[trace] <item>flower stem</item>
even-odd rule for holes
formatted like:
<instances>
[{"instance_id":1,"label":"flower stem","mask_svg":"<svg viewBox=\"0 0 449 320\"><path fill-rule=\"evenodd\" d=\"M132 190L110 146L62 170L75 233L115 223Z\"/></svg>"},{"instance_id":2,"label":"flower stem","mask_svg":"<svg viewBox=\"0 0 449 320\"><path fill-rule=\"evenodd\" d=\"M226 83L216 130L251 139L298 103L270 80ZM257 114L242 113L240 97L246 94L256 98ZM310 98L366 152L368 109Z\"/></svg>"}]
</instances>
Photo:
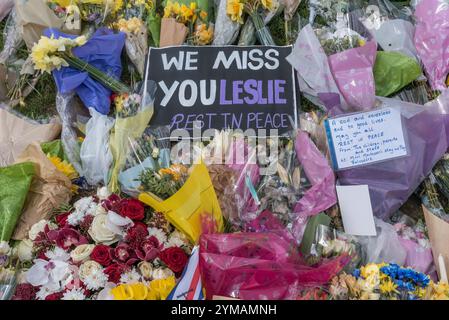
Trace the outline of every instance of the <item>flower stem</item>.
<instances>
[{"instance_id":1,"label":"flower stem","mask_svg":"<svg viewBox=\"0 0 449 320\"><path fill-rule=\"evenodd\" d=\"M262 45L275 45L275 43L272 37L270 32L266 26L260 14L254 11L250 13L253 22L256 29L256 35L259 41Z\"/></svg>"},{"instance_id":2,"label":"flower stem","mask_svg":"<svg viewBox=\"0 0 449 320\"><path fill-rule=\"evenodd\" d=\"M105 74L105 73L71 54L65 53L60 54L67 62L70 66L79 70L88 72L91 77L95 80L101 83L113 91L117 93L126 93L132 91L127 85L116 79L112 77Z\"/></svg>"}]
</instances>

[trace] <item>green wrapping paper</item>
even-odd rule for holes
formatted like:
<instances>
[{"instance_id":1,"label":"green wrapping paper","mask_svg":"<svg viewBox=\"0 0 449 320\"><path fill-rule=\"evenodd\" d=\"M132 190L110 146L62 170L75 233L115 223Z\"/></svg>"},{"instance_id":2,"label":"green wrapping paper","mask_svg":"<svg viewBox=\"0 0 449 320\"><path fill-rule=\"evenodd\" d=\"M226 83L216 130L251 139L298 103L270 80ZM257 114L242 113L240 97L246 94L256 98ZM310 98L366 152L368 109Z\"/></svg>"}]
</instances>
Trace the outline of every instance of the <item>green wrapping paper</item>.
<instances>
[{"instance_id":1,"label":"green wrapping paper","mask_svg":"<svg viewBox=\"0 0 449 320\"><path fill-rule=\"evenodd\" d=\"M34 163L29 162L21 163L6 167L0 168L0 241L9 241L20 217L35 171Z\"/></svg>"},{"instance_id":2,"label":"green wrapping paper","mask_svg":"<svg viewBox=\"0 0 449 320\"><path fill-rule=\"evenodd\" d=\"M65 153L62 145L61 140L57 139L58 140L53 140L55 141L41 143L41 147L44 154L58 157L63 160L69 162L69 161Z\"/></svg>"},{"instance_id":3,"label":"green wrapping paper","mask_svg":"<svg viewBox=\"0 0 449 320\"><path fill-rule=\"evenodd\" d=\"M407 56L397 52L387 52L381 51L377 53L375 65L373 70L374 74L376 89L376 95L378 96L387 97L399 91L422 75L422 71L420 65L413 59Z\"/></svg>"}]
</instances>

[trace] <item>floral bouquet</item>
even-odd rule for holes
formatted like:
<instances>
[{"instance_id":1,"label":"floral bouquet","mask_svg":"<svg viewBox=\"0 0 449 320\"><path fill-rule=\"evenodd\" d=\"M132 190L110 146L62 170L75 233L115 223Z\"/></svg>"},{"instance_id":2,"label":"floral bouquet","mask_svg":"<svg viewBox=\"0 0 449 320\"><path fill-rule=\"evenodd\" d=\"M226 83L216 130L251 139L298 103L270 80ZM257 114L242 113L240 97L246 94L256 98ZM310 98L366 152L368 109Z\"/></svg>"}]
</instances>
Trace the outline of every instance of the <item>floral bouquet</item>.
<instances>
[{"instance_id":1,"label":"floral bouquet","mask_svg":"<svg viewBox=\"0 0 449 320\"><path fill-rule=\"evenodd\" d=\"M34 259L31 267L26 274L26 282L19 285L13 299L52 300L121 299L165 299L174 286L188 260L191 248L181 233L175 231L159 212L149 213L139 201L132 199L123 199L113 194L109 194L106 188L100 188L96 195L79 199L71 208L49 220L41 220L30 229L28 240L32 241L30 258Z\"/></svg>"},{"instance_id":2,"label":"floral bouquet","mask_svg":"<svg viewBox=\"0 0 449 320\"><path fill-rule=\"evenodd\" d=\"M184 43L186 39L191 43L202 45L210 43L212 39L213 31L211 24L208 28L207 19L208 13L198 7L198 3L194 1L186 4L176 1L173 2L168 0L164 8L164 13L161 24L161 33L160 46L180 45Z\"/></svg>"},{"instance_id":3,"label":"floral bouquet","mask_svg":"<svg viewBox=\"0 0 449 320\"><path fill-rule=\"evenodd\" d=\"M332 299L339 300L355 299L364 300L406 300L437 299L449 299L449 287L447 283L441 282L437 284L433 283L428 276L423 273L418 272L410 268L404 268L394 264L380 263L382 264L367 264L359 269L355 269L351 275L343 273L331 280L329 291Z\"/></svg>"},{"instance_id":4,"label":"floral bouquet","mask_svg":"<svg viewBox=\"0 0 449 320\"><path fill-rule=\"evenodd\" d=\"M273 0L227 0L227 9L226 11L229 16L231 20L243 24L245 19L243 17L245 13L250 17L254 25L257 38L260 44L265 45L275 45L274 41L269 30L265 25L264 21L263 14L267 12L275 12L279 5L277 1Z\"/></svg>"},{"instance_id":5,"label":"floral bouquet","mask_svg":"<svg viewBox=\"0 0 449 320\"><path fill-rule=\"evenodd\" d=\"M114 130L110 137L110 146L114 160L114 164L110 176L109 186L112 191L117 191L119 187L118 176L125 164L128 154L131 150L129 148L129 142L141 137L153 114L154 108L153 104L156 87L155 82L145 82L141 87L140 94L131 94L125 93L115 96L114 101L116 109L116 120L114 126Z\"/></svg>"},{"instance_id":6,"label":"floral bouquet","mask_svg":"<svg viewBox=\"0 0 449 320\"><path fill-rule=\"evenodd\" d=\"M123 5L123 0L77 0L78 5L80 9L82 21L83 20L88 23L96 26L103 25L107 25L114 20L113 19L118 12L122 9Z\"/></svg>"}]
</instances>

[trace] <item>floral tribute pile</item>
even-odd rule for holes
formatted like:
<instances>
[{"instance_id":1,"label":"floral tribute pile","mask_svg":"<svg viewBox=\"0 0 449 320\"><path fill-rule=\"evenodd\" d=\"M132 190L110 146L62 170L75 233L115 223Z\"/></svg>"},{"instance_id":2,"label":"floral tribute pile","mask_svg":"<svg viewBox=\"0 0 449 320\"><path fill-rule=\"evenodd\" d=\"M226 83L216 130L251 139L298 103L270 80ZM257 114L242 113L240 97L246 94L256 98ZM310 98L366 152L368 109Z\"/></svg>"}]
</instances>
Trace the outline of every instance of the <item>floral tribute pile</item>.
<instances>
[{"instance_id":1,"label":"floral tribute pile","mask_svg":"<svg viewBox=\"0 0 449 320\"><path fill-rule=\"evenodd\" d=\"M145 212L144 204L134 199L122 199L117 195L107 193L106 188L101 188L97 195L83 198L75 202L71 210L54 216L52 220L42 220L32 226L29 232L29 239L25 240L28 247L19 248L19 254L36 257L26 275L27 284L19 284L12 299L63 300L76 300L101 298L106 299L141 299L164 300L175 286L175 279L179 277L187 262L192 247L181 233L173 229L161 214Z\"/></svg>"}]
</instances>

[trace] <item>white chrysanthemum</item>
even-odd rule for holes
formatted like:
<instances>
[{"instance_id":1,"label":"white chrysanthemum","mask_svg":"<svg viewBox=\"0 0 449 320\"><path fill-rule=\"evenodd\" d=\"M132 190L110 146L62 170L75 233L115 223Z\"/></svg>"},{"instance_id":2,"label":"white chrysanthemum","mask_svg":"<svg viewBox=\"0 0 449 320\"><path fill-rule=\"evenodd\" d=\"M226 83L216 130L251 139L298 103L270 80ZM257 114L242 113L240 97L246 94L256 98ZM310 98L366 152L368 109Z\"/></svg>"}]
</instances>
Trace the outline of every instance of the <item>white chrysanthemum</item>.
<instances>
[{"instance_id":1,"label":"white chrysanthemum","mask_svg":"<svg viewBox=\"0 0 449 320\"><path fill-rule=\"evenodd\" d=\"M80 199L74 205L75 210L67 217L67 221L70 225L75 226L76 226L81 222L82 222L84 218L86 215L90 215L94 216L96 215L97 207L98 205L93 201L93 197L88 197Z\"/></svg>"},{"instance_id":2,"label":"white chrysanthemum","mask_svg":"<svg viewBox=\"0 0 449 320\"><path fill-rule=\"evenodd\" d=\"M76 226L81 222L82 222L84 218L84 214L81 212L76 210L67 216L67 223L72 226Z\"/></svg>"},{"instance_id":3,"label":"white chrysanthemum","mask_svg":"<svg viewBox=\"0 0 449 320\"><path fill-rule=\"evenodd\" d=\"M62 300L85 300L86 296L84 294L84 290L81 288L73 288L73 289L66 291L61 299Z\"/></svg>"},{"instance_id":4,"label":"white chrysanthemum","mask_svg":"<svg viewBox=\"0 0 449 320\"><path fill-rule=\"evenodd\" d=\"M41 286L39 290L36 294L36 299L39 300L45 300L45 298L51 294L55 293L61 290L58 289L60 288L55 289L55 287L49 286Z\"/></svg>"},{"instance_id":5,"label":"white chrysanthemum","mask_svg":"<svg viewBox=\"0 0 449 320\"><path fill-rule=\"evenodd\" d=\"M87 289L90 290L98 290L104 287L106 284L108 280L108 276L102 271L104 270L98 270L88 275L84 278L84 285L85 283Z\"/></svg>"},{"instance_id":6,"label":"white chrysanthemum","mask_svg":"<svg viewBox=\"0 0 449 320\"><path fill-rule=\"evenodd\" d=\"M166 247L180 247L184 245L186 245L186 240L185 236L181 233L179 231L175 230L170 236L166 244Z\"/></svg>"},{"instance_id":7,"label":"white chrysanthemum","mask_svg":"<svg viewBox=\"0 0 449 320\"><path fill-rule=\"evenodd\" d=\"M51 260L63 261L65 262L69 260L70 258L70 254L61 248L60 247L56 247L51 250L46 251L45 254L46 257Z\"/></svg>"},{"instance_id":8,"label":"white chrysanthemum","mask_svg":"<svg viewBox=\"0 0 449 320\"><path fill-rule=\"evenodd\" d=\"M157 238L159 242L160 243L162 244L166 242L167 241L167 237L164 231L158 228L150 227L148 229L149 236L153 236Z\"/></svg>"},{"instance_id":9,"label":"white chrysanthemum","mask_svg":"<svg viewBox=\"0 0 449 320\"><path fill-rule=\"evenodd\" d=\"M137 283L141 281L141 276L134 267L133 269L127 272L122 274L120 279L120 283L124 284L128 284Z\"/></svg>"}]
</instances>

